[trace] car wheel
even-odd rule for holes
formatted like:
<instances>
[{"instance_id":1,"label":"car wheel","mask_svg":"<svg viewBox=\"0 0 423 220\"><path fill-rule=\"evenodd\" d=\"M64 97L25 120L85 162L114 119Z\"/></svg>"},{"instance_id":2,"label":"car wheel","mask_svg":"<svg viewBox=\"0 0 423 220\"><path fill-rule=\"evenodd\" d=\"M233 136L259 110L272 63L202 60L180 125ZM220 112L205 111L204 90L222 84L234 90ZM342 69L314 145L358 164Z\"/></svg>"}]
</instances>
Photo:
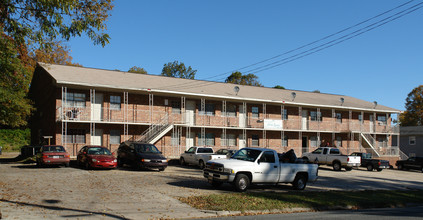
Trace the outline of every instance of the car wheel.
<instances>
[{"instance_id":1,"label":"car wheel","mask_svg":"<svg viewBox=\"0 0 423 220\"><path fill-rule=\"evenodd\" d=\"M180 160L180 165L185 166L186 164L186 163L183 157L181 157Z\"/></svg>"},{"instance_id":2,"label":"car wheel","mask_svg":"<svg viewBox=\"0 0 423 220\"><path fill-rule=\"evenodd\" d=\"M202 169L202 171L205 167L204 161L202 159L201 161L200 159L199 164L200 169Z\"/></svg>"},{"instance_id":3,"label":"car wheel","mask_svg":"<svg viewBox=\"0 0 423 220\"><path fill-rule=\"evenodd\" d=\"M336 171L340 171L341 169L341 164L338 162L334 162L333 165L333 170Z\"/></svg>"},{"instance_id":4,"label":"car wheel","mask_svg":"<svg viewBox=\"0 0 423 220\"><path fill-rule=\"evenodd\" d=\"M70 163L68 162L64 164L65 167L69 167Z\"/></svg>"},{"instance_id":5,"label":"car wheel","mask_svg":"<svg viewBox=\"0 0 423 220\"><path fill-rule=\"evenodd\" d=\"M367 164L367 170L369 171L373 171L373 167L370 163L368 166Z\"/></svg>"},{"instance_id":6,"label":"car wheel","mask_svg":"<svg viewBox=\"0 0 423 220\"><path fill-rule=\"evenodd\" d=\"M296 178L294 180L293 184L293 188L296 190L304 190L305 186L306 188L307 179L305 175L301 174L297 174Z\"/></svg>"},{"instance_id":7,"label":"car wheel","mask_svg":"<svg viewBox=\"0 0 423 220\"><path fill-rule=\"evenodd\" d=\"M247 176L243 174L238 174L235 179L234 183L235 189L239 192L245 192L248 188L250 184L250 180L249 180L248 176Z\"/></svg>"},{"instance_id":8,"label":"car wheel","mask_svg":"<svg viewBox=\"0 0 423 220\"><path fill-rule=\"evenodd\" d=\"M166 169L164 168L159 168L159 171L164 171Z\"/></svg>"},{"instance_id":9,"label":"car wheel","mask_svg":"<svg viewBox=\"0 0 423 220\"><path fill-rule=\"evenodd\" d=\"M122 158L121 160L118 156L117 161L117 166L119 167L123 167L124 164L123 163Z\"/></svg>"},{"instance_id":10,"label":"car wheel","mask_svg":"<svg viewBox=\"0 0 423 220\"><path fill-rule=\"evenodd\" d=\"M86 162L85 165L85 169L88 170L90 169L90 166L88 162Z\"/></svg>"},{"instance_id":11,"label":"car wheel","mask_svg":"<svg viewBox=\"0 0 423 220\"><path fill-rule=\"evenodd\" d=\"M384 169L378 168L377 171L380 172Z\"/></svg>"},{"instance_id":12,"label":"car wheel","mask_svg":"<svg viewBox=\"0 0 423 220\"><path fill-rule=\"evenodd\" d=\"M400 164L397 166L398 170L403 170L403 166L404 165Z\"/></svg>"}]
</instances>

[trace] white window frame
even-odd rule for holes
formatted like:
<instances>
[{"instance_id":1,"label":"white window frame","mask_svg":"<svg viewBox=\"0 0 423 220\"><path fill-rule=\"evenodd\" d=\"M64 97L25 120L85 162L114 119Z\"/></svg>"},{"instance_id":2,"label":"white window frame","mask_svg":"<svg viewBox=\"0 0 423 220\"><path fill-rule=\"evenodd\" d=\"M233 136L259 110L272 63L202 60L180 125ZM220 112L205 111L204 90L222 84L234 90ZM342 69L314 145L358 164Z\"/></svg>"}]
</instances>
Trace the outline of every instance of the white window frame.
<instances>
[{"instance_id":1,"label":"white window frame","mask_svg":"<svg viewBox=\"0 0 423 220\"><path fill-rule=\"evenodd\" d=\"M409 136L409 145L416 145L416 136Z\"/></svg>"},{"instance_id":2,"label":"white window frame","mask_svg":"<svg viewBox=\"0 0 423 220\"><path fill-rule=\"evenodd\" d=\"M121 131L119 130L110 130L110 144L120 144L121 142Z\"/></svg>"},{"instance_id":3,"label":"white window frame","mask_svg":"<svg viewBox=\"0 0 423 220\"><path fill-rule=\"evenodd\" d=\"M110 110L121 110L121 98L122 97L118 96L111 95L110 98Z\"/></svg>"}]
</instances>

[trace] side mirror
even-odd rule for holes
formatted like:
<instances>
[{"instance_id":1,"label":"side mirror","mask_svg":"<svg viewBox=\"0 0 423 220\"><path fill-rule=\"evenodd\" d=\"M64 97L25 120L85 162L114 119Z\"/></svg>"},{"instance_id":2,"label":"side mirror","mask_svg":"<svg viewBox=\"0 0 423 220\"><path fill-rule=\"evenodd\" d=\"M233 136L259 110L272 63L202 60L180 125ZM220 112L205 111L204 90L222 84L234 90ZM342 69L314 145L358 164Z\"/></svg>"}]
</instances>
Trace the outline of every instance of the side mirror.
<instances>
[{"instance_id":1,"label":"side mirror","mask_svg":"<svg viewBox=\"0 0 423 220\"><path fill-rule=\"evenodd\" d=\"M188 151L184 151L184 153L188 153Z\"/></svg>"}]
</instances>

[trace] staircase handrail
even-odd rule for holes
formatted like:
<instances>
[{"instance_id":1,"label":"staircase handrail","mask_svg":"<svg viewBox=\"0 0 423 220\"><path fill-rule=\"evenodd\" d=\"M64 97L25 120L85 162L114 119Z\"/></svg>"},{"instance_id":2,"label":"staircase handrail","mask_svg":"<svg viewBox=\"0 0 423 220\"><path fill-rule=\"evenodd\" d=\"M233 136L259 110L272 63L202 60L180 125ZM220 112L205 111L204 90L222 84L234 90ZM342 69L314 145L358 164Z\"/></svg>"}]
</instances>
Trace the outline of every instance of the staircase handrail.
<instances>
[{"instance_id":1,"label":"staircase handrail","mask_svg":"<svg viewBox=\"0 0 423 220\"><path fill-rule=\"evenodd\" d=\"M158 123L154 124L153 124L146 130L141 134L141 137L136 141L148 141L151 137L160 132L164 130L168 125L169 127L168 118L168 114L166 114L166 115L162 117Z\"/></svg>"},{"instance_id":2,"label":"staircase handrail","mask_svg":"<svg viewBox=\"0 0 423 220\"><path fill-rule=\"evenodd\" d=\"M403 152L400 150L399 151L400 159L402 160L406 160L410 157L408 156Z\"/></svg>"},{"instance_id":3,"label":"staircase handrail","mask_svg":"<svg viewBox=\"0 0 423 220\"><path fill-rule=\"evenodd\" d=\"M374 147L374 145L376 142L376 141L370 134L366 133L361 133L364 138L366 139L369 144L370 148L378 155L376 156L380 156L381 153Z\"/></svg>"}]
</instances>

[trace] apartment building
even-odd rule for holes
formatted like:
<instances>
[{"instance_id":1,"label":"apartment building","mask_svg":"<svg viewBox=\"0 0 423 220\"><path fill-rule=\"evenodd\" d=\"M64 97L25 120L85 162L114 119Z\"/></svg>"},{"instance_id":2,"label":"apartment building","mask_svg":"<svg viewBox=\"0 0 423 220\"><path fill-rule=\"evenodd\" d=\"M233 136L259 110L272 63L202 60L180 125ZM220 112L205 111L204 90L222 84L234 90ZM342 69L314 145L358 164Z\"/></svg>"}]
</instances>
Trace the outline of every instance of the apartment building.
<instances>
[{"instance_id":1,"label":"apartment building","mask_svg":"<svg viewBox=\"0 0 423 220\"><path fill-rule=\"evenodd\" d=\"M343 153L347 154L357 151L371 152L376 157L386 158L395 161L399 154L398 141L392 142L399 139L399 130L392 125L392 115L401 113L399 110L355 98L349 96L249 86L132 73L97 69L39 63L36 68L30 90L30 96L37 109L31 121L31 144L39 144L46 141L45 137L51 137L51 143L63 145L74 156L82 146L89 144L106 146L114 152L122 141L135 140L153 143L168 157L178 157L180 153L192 146L211 146L216 150L222 148L238 149L246 146L271 148L281 152L294 149L298 156L315 149L325 142L340 148Z\"/></svg>"}]
</instances>

